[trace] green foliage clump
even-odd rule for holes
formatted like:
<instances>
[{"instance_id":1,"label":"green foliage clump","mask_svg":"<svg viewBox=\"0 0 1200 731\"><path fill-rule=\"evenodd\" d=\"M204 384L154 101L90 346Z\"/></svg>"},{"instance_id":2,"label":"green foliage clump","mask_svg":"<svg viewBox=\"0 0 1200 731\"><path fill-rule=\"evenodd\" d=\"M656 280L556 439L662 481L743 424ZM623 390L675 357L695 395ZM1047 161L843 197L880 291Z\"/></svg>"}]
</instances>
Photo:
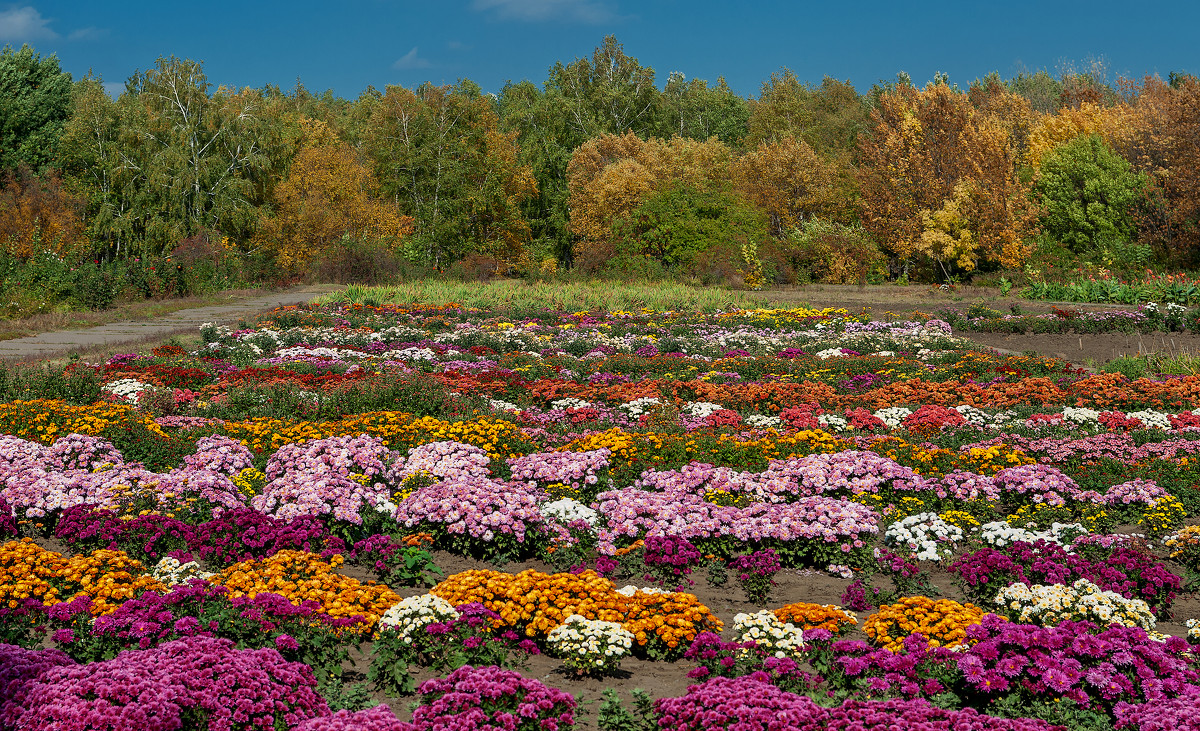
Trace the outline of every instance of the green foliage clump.
<instances>
[{"instance_id":1,"label":"green foliage clump","mask_svg":"<svg viewBox=\"0 0 1200 731\"><path fill-rule=\"evenodd\" d=\"M1136 257L1137 253L1128 246L1134 234L1134 206L1145 184L1144 176L1136 171L1097 135L1083 135L1061 145L1049 154L1044 161L1034 188L1044 210L1041 223L1045 233L1079 255L1103 254L1111 259Z\"/></svg>"},{"instance_id":2,"label":"green foliage clump","mask_svg":"<svg viewBox=\"0 0 1200 731\"><path fill-rule=\"evenodd\" d=\"M630 214L613 222L614 237L618 254L613 263L615 267L628 267L637 258L648 258L664 266L691 266L706 252L712 249L728 246L739 240L756 241L766 237L766 223L764 215L727 190L717 188L697 189L681 185L653 194Z\"/></svg>"}]
</instances>

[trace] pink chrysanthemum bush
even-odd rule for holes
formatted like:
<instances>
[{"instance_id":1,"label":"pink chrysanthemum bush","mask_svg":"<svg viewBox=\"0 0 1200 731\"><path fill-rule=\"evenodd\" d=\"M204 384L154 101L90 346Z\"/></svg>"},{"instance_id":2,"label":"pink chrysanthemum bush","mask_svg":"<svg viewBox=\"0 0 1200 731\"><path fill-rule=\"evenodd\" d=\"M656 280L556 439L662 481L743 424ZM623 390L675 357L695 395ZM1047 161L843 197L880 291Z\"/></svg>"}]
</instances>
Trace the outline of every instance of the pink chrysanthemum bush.
<instances>
[{"instance_id":1,"label":"pink chrysanthemum bush","mask_svg":"<svg viewBox=\"0 0 1200 731\"><path fill-rule=\"evenodd\" d=\"M998 718L984 715L972 709L948 710L934 706L923 700L853 701L832 707L819 705L812 698L783 691L769 682L765 672L736 678L718 677L690 687L684 697L659 699L654 705L659 728L677 731L707 731L711 729L737 729L741 731L889 731L902 728L908 731L1051 731L1058 728L1040 720L1025 718Z\"/></svg>"},{"instance_id":2,"label":"pink chrysanthemum bush","mask_svg":"<svg viewBox=\"0 0 1200 731\"><path fill-rule=\"evenodd\" d=\"M152 649L123 651L111 660L82 664L61 664L42 670L25 688L19 708L5 708L6 717L15 731L31 731L57 728L96 731L166 731L185 727L219 731L238 731L261 728L289 728L307 719L328 714L328 706L315 689L316 681L307 665L285 661L274 649L236 650L231 640L197 636L169 642Z\"/></svg>"}]
</instances>

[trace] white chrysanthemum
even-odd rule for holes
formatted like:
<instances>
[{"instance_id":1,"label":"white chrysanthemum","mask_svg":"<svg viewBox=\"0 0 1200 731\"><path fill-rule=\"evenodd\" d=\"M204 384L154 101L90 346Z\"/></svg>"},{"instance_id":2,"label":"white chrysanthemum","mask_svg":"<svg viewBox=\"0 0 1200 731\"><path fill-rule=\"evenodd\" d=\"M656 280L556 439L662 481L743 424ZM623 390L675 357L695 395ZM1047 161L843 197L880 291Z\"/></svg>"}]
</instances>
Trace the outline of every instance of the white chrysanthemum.
<instances>
[{"instance_id":1,"label":"white chrysanthemum","mask_svg":"<svg viewBox=\"0 0 1200 731\"><path fill-rule=\"evenodd\" d=\"M150 386L150 385L131 378L127 378L111 382L102 386L102 390L106 391L115 395L122 399L130 401L136 401L138 394Z\"/></svg>"},{"instance_id":2,"label":"white chrysanthemum","mask_svg":"<svg viewBox=\"0 0 1200 731\"><path fill-rule=\"evenodd\" d=\"M753 414L746 417L744 421L750 426L760 428L771 428L778 427L782 421L780 417L757 414Z\"/></svg>"},{"instance_id":3,"label":"white chrysanthemum","mask_svg":"<svg viewBox=\"0 0 1200 731\"><path fill-rule=\"evenodd\" d=\"M434 623L452 621L460 616L455 607L443 598L430 594L425 594L404 599L390 608L380 617L379 624L381 628L395 628L406 644L411 644L415 633L426 626Z\"/></svg>"},{"instance_id":4,"label":"white chrysanthemum","mask_svg":"<svg viewBox=\"0 0 1200 731\"><path fill-rule=\"evenodd\" d=\"M593 509L571 498L562 498L551 502L542 504L539 509L543 515L549 518L556 519L565 524L581 519L594 528L599 522L599 514Z\"/></svg>"},{"instance_id":5,"label":"white chrysanthemum","mask_svg":"<svg viewBox=\"0 0 1200 731\"><path fill-rule=\"evenodd\" d=\"M1090 425L1098 423L1100 412L1096 410L1083 407L1064 407L1063 412L1064 419L1079 424Z\"/></svg>"},{"instance_id":6,"label":"white chrysanthemum","mask_svg":"<svg viewBox=\"0 0 1200 731\"><path fill-rule=\"evenodd\" d=\"M659 399L652 397L643 397L622 404L617 407L626 411L632 416L636 417L640 416L661 403Z\"/></svg>"},{"instance_id":7,"label":"white chrysanthemum","mask_svg":"<svg viewBox=\"0 0 1200 731\"><path fill-rule=\"evenodd\" d=\"M635 636L616 622L587 619L574 613L560 625L551 630L547 637L547 646L554 655L562 659L570 667L583 672L608 672L616 669L622 659L631 653Z\"/></svg>"},{"instance_id":8,"label":"white chrysanthemum","mask_svg":"<svg viewBox=\"0 0 1200 731\"><path fill-rule=\"evenodd\" d=\"M878 418L889 428L896 428L900 426L904 418L912 414L912 410L906 407L895 406L878 410L873 414Z\"/></svg>"},{"instance_id":9,"label":"white chrysanthemum","mask_svg":"<svg viewBox=\"0 0 1200 731\"><path fill-rule=\"evenodd\" d=\"M938 561L952 549L954 543L962 541L964 537L962 530L957 526L947 522L933 512L922 512L893 523L885 530L884 541L887 545L907 548L915 553L918 560Z\"/></svg>"},{"instance_id":10,"label":"white chrysanthemum","mask_svg":"<svg viewBox=\"0 0 1200 731\"><path fill-rule=\"evenodd\" d=\"M1151 630L1155 627L1155 618L1146 602L1139 599L1130 599L1111 591L1104 591L1087 579L1079 579L1069 586L1058 584L1048 585L1015 583L1001 590L992 602L1019 622L1053 626L1065 621L1089 621L1105 626L1114 624Z\"/></svg>"},{"instance_id":11,"label":"white chrysanthemum","mask_svg":"<svg viewBox=\"0 0 1200 731\"><path fill-rule=\"evenodd\" d=\"M995 521L981 525L979 540L993 547L1001 548L1015 542L1033 543L1039 539L1065 546L1077 536L1090 533L1082 524L1076 523L1066 524L1054 522L1047 531L1035 531L1013 526L1005 521Z\"/></svg>"},{"instance_id":12,"label":"white chrysanthemum","mask_svg":"<svg viewBox=\"0 0 1200 731\"><path fill-rule=\"evenodd\" d=\"M172 586L184 584L193 579L212 579L216 574L204 571L200 568L199 564L194 561L183 563L174 558L164 557L157 563L152 572L154 578L163 583Z\"/></svg>"},{"instance_id":13,"label":"white chrysanthemum","mask_svg":"<svg viewBox=\"0 0 1200 731\"><path fill-rule=\"evenodd\" d=\"M763 610L753 614L740 613L735 616L732 632L735 641L739 643L753 641L760 647L780 657L799 654L804 648L802 629L791 623L783 622L770 610Z\"/></svg>"}]
</instances>

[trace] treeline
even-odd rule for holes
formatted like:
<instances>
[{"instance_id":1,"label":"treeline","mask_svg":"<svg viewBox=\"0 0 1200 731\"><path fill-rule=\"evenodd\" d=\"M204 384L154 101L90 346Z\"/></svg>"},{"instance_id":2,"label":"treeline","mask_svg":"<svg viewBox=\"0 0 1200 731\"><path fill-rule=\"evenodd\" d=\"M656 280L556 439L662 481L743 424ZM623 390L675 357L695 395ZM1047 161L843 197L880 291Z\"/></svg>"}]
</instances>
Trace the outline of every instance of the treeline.
<instances>
[{"instance_id":1,"label":"treeline","mask_svg":"<svg viewBox=\"0 0 1200 731\"><path fill-rule=\"evenodd\" d=\"M66 274L45 276L76 292L124 286L145 294L186 287L188 276L259 278L284 273L353 277L404 267L532 274L561 270L650 276L674 274L757 283L808 279L841 282L903 277L942 280L997 270L1045 271L1054 265L1086 263L1120 270L1200 267L1200 81L1187 75L1108 82L1103 71L990 75L961 89L942 76L920 89L904 75L862 93L832 77L810 86L786 70L771 75L757 96L744 99L725 85L673 74L662 83L610 36L591 56L553 65L544 83L512 82L493 96L466 79L452 86L369 88L353 101L306 90L212 88L199 63L169 57L130 78L115 100L91 77L73 81L53 57L7 47L0 57L0 234L6 272L35 265L100 272L83 289Z\"/></svg>"}]
</instances>

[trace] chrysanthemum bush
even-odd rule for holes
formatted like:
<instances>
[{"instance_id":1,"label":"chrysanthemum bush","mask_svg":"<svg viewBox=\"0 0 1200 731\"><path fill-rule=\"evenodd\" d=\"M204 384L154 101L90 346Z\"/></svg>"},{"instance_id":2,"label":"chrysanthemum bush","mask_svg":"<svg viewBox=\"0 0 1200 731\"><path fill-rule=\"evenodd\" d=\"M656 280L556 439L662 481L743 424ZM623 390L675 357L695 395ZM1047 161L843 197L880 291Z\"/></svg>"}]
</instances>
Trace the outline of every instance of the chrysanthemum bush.
<instances>
[{"instance_id":1,"label":"chrysanthemum bush","mask_svg":"<svg viewBox=\"0 0 1200 731\"><path fill-rule=\"evenodd\" d=\"M783 567L774 549L768 548L735 557L728 562L728 568L740 585L749 602L759 606L766 606L775 585L774 577Z\"/></svg>"},{"instance_id":2,"label":"chrysanthemum bush","mask_svg":"<svg viewBox=\"0 0 1200 731\"><path fill-rule=\"evenodd\" d=\"M799 602L786 605L773 611L781 621L793 624L803 630L821 629L839 635L856 627L858 623L857 617L852 613L834 605L821 605L813 603Z\"/></svg>"},{"instance_id":3,"label":"chrysanthemum bush","mask_svg":"<svg viewBox=\"0 0 1200 731\"><path fill-rule=\"evenodd\" d=\"M316 681L307 665L287 662L274 649L236 650L232 641L198 636L169 642L154 649L125 651L111 660L78 665L61 664L45 669L24 686L19 708L10 702L4 710L13 729L84 728L100 731L134 731L138 729L191 727L220 731L291 726L329 712L325 701L315 692ZM9 654L11 646L0 646L0 653Z\"/></svg>"},{"instance_id":4,"label":"chrysanthemum bush","mask_svg":"<svg viewBox=\"0 0 1200 731\"><path fill-rule=\"evenodd\" d=\"M992 602L998 613L1007 615L1012 621L1049 626L1065 621L1089 621L1101 626L1116 624L1150 630L1155 628L1155 617L1148 604L1140 599L1130 599L1110 591L1103 591L1086 579L1079 579L1068 586L1060 584L1031 586L1018 582L1002 589Z\"/></svg>"},{"instance_id":5,"label":"chrysanthemum bush","mask_svg":"<svg viewBox=\"0 0 1200 731\"><path fill-rule=\"evenodd\" d=\"M1113 708L1120 703L1143 703L1175 697L1187 691L1200 677L1186 641L1180 638L1154 639L1144 629L1117 626L1101 627L1088 622L1065 622L1053 628L1014 623L990 613L966 630L966 646L958 650L933 646L918 634L910 635L897 650L878 649L858 640L829 641L811 632L809 660L836 694L869 693L933 698L948 693L976 707L988 707L1008 715L1032 713L1044 718L1070 718L1060 714L1074 708L1085 714L1089 723L1111 723Z\"/></svg>"},{"instance_id":6,"label":"chrysanthemum bush","mask_svg":"<svg viewBox=\"0 0 1200 731\"><path fill-rule=\"evenodd\" d=\"M918 560L939 561L951 553L957 544L963 541L964 533L958 526L948 523L935 513L923 512L908 517L889 525L884 533L883 540L889 546L905 548L916 555Z\"/></svg>"},{"instance_id":7,"label":"chrysanthemum bush","mask_svg":"<svg viewBox=\"0 0 1200 731\"><path fill-rule=\"evenodd\" d=\"M1029 584L1068 584L1085 577L1103 591L1113 591L1126 598L1144 600L1156 614L1168 609L1182 586L1182 580L1142 546L1126 540L1117 540L1105 545L1098 543L1085 544L1072 552L1057 544L1040 541L1030 544L1017 541L999 549L985 547L961 556L947 567L955 575L968 596L982 602L990 601L1003 588L1014 582Z\"/></svg>"},{"instance_id":8,"label":"chrysanthemum bush","mask_svg":"<svg viewBox=\"0 0 1200 731\"><path fill-rule=\"evenodd\" d=\"M231 597L225 587L201 581L174 587L166 594L150 592L126 601L112 613L93 619L89 599L84 597L51 606L42 613L42 620L48 628L56 628L49 638L80 663L112 658L118 652L129 649L146 649L170 641L196 636L220 637L234 641L239 648L274 648L290 661L302 662L309 666L319 680L342 676L342 663L349 658L347 647L362 640L364 631L357 617L334 618L322 613L318 602L308 601L295 605L278 594L260 593L253 597Z\"/></svg>"},{"instance_id":9,"label":"chrysanthemum bush","mask_svg":"<svg viewBox=\"0 0 1200 731\"><path fill-rule=\"evenodd\" d=\"M361 624L372 628L383 613L400 601L400 597L387 586L359 580L337 573L337 569L345 560L338 554L327 559L315 554L290 550L280 552L266 559L236 563L222 571L214 581L228 588L232 596L254 596L260 593L276 593L296 605L308 600L317 602L322 613L335 618L356 617Z\"/></svg>"},{"instance_id":10,"label":"chrysanthemum bush","mask_svg":"<svg viewBox=\"0 0 1200 731\"><path fill-rule=\"evenodd\" d=\"M831 707L820 705L808 696L786 692L773 685L764 672L739 678L715 678L689 688L683 697L659 699L654 705L659 727L689 731L704 731L715 728L735 728L747 731L766 731L774 729L829 729L836 731L903 728L924 731L1051 731L1054 727L1042 721L1024 718L1008 719L989 717L970 709L948 710L937 707L924 700L850 701Z\"/></svg>"},{"instance_id":11,"label":"chrysanthemum bush","mask_svg":"<svg viewBox=\"0 0 1200 731\"><path fill-rule=\"evenodd\" d=\"M778 657L798 657L804 648L803 629L791 623L780 620L776 614L768 610L763 610L752 614L740 613L735 616L731 630L734 640L741 643L754 642L759 648Z\"/></svg>"},{"instance_id":12,"label":"chrysanthemum bush","mask_svg":"<svg viewBox=\"0 0 1200 731\"><path fill-rule=\"evenodd\" d=\"M655 659L674 659L679 657L696 633L704 631L719 631L724 625L692 594L671 592L657 593L638 591L620 594L612 582L593 572L548 574L527 570L515 575L492 571L466 571L451 576L430 591L455 605L476 602L497 613L496 628L506 627L522 633L527 637L541 640L572 615L618 623L634 636L634 654Z\"/></svg>"},{"instance_id":13,"label":"chrysanthemum bush","mask_svg":"<svg viewBox=\"0 0 1200 731\"><path fill-rule=\"evenodd\" d=\"M968 627L981 622L985 611L970 603L964 604L948 599L935 600L925 596L903 597L894 604L880 606L878 611L864 619L863 629L873 643L886 649L898 650L909 635L920 634L935 646L955 647L966 642Z\"/></svg>"},{"instance_id":14,"label":"chrysanthemum bush","mask_svg":"<svg viewBox=\"0 0 1200 731\"><path fill-rule=\"evenodd\" d=\"M574 613L560 625L551 630L547 636L546 643L552 654L562 659L568 669L580 675L604 676L613 674L618 670L622 659L632 653L634 636L619 623L602 620L590 620Z\"/></svg>"},{"instance_id":15,"label":"chrysanthemum bush","mask_svg":"<svg viewBox=\"0 0 1200 731\"><path fill-rule=\"evenodd\" d=\"M422 731L452 731L458 729L476 729L501 728L516 731L559 731L574 726L577 703L569 693L547 686L536 679L523 678L519 673L492 666L473 667L468 665L455 670L446 677L427 681L419 687L420 705L413 711L413 725Z\"/></svg>"},{"instance_id":16,"label":"chrysanthemum bush","mask_svg":"<svg viewBox=\"0 0 1200 731\"><path fill-rule=\"evenodd\" d=\"M511 629L494 627L500 616L477 602L455 606L431 593L403 599L381 617L375 638L368 678L379 689L391 695L406 695L416 688L415 668L421 667L444 671L454 670L465 665L492 665L504 667L523 667L528 656L540 653L536 643L519 635Z\"/></svg>"},{"instance_id":17,"label":"chrysanthemum bush","mask_svg":"<svg viewBox=\"0 0 1200 731\"><path fill-rule=\"evenodd\" d=\"M86 594L92 599L91 610L96 615L111 613L122 602L150 590L165 590L165 586L151 575L143 565L119 551L100 550L69 557L42 548L27 538L0 545L0 606L6 604L13 610L23 601L29 599L48 605Z\"/></svg>"},{"instance_id":18,"label":"chrysanthemum bush","mask_svg":"<svg viewBox=\"0 0 1200 731\"><path fill-rule=\"evenodd\" d=\"M540 489L500 482L479 476L447 479L418 489L399 503L395 511L395 520L407 530L427 532L433 536L435 546L484 559L520 560L536 555L550 543L561 542L569 543L574 540L566 527L542 514L539 506L544 494Z\"/></svg>"}]
</instances>

